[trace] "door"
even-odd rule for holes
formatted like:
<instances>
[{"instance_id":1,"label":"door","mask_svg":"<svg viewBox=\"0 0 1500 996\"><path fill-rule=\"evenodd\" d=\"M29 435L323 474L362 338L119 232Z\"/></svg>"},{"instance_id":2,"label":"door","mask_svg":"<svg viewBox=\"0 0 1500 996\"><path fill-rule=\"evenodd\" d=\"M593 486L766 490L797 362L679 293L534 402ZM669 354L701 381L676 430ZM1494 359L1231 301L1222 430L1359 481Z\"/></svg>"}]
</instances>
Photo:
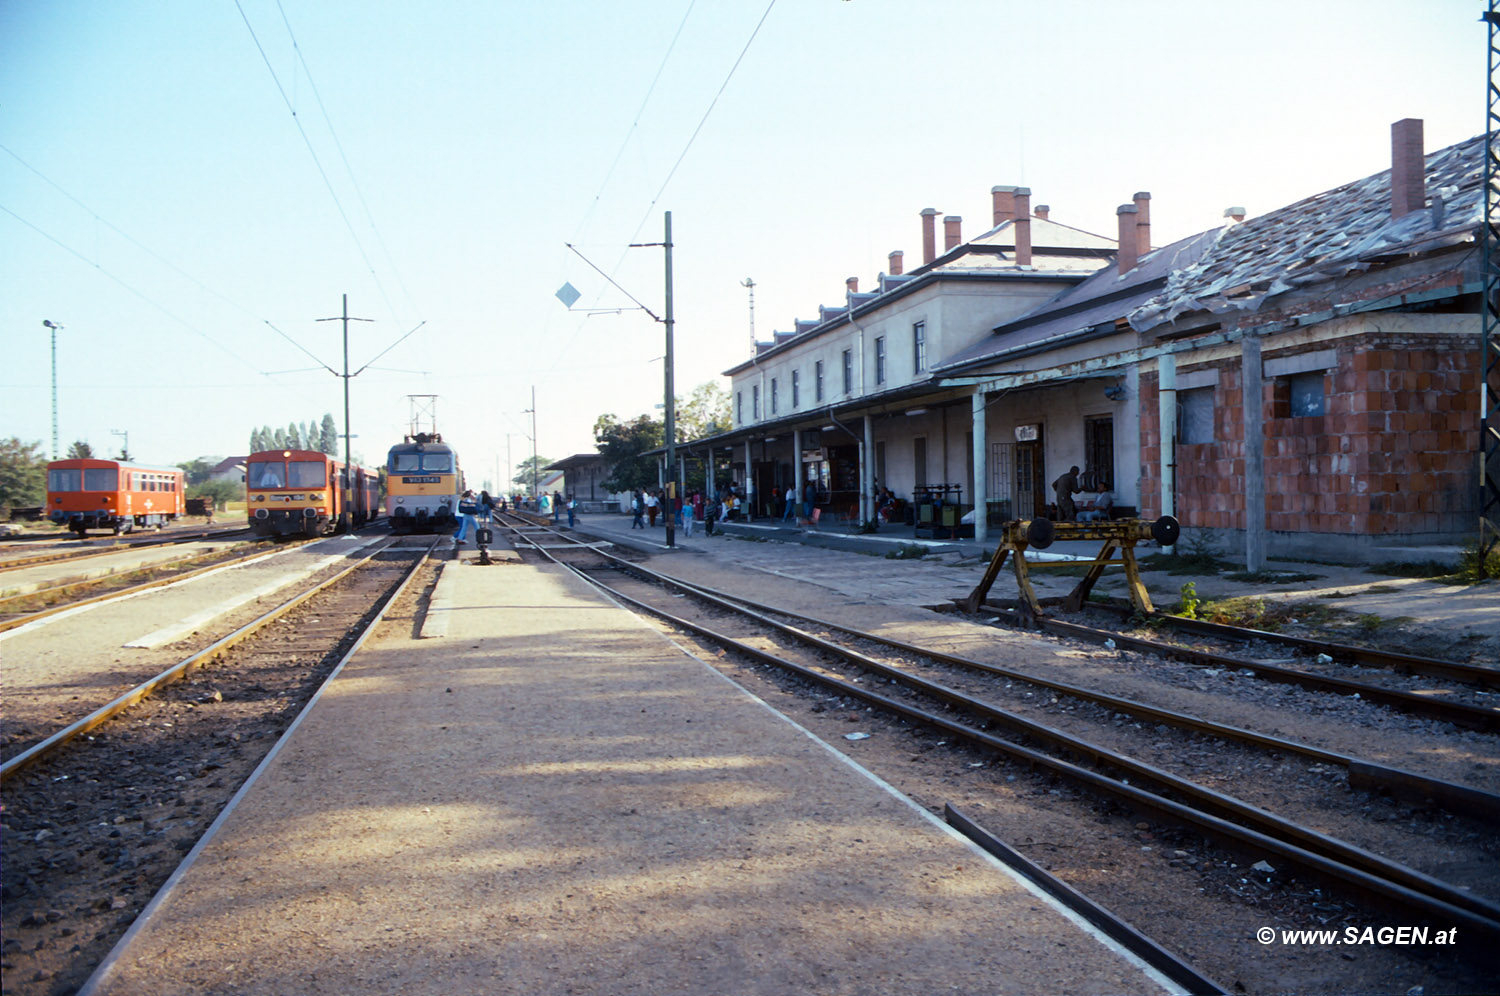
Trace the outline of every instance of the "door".
<instances>
[{"instance_id":1,"label":"door","mask_svg":"<svg viewBox=\"0 0 1500 996\"><path fill-rule=\"evenodd\" d=\"M1045 476L1042 440L1018 442L1015 451L1015 516L1019 519L1033 519L1046 511Z\"/></svg>"}]
</instances>

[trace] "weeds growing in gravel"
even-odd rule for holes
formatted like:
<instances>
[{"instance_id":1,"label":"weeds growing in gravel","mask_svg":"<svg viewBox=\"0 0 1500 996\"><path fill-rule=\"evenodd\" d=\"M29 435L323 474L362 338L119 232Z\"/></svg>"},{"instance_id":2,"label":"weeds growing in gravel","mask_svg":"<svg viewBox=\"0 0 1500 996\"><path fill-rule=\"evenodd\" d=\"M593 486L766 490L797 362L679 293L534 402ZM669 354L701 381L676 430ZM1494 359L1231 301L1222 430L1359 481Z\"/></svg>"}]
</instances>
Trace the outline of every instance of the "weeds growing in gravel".
<instances>
[{"instance_id":1,"label":"weeds growing in gravel","mask_svg":"<svg viewBox=\"0 0 1500 996\"><path fill-rule=\"evenodd\" d=\"M926 556L928 552L927 548L919 544L903 544L894 550L885 554L885 559L894 559L898 560L911 559L920 559Z\"/></svg>"}]
</instances>

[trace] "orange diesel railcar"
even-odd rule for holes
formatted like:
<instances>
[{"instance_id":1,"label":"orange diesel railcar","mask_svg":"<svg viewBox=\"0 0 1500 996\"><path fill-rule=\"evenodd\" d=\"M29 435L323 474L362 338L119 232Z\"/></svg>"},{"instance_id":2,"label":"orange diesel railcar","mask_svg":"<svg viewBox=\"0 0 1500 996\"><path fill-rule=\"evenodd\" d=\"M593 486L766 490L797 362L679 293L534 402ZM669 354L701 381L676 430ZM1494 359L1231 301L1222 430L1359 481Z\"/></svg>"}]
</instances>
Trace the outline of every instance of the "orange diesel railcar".
<instances>
[{"instance_id":1,"label":"orange diesel railcar","mask_svg":"<svg viewBox=\"0 0 1500 996\"><path fill-rule=\"evenodd\" d=\"M184 474L181 469L148 466L113 460L86 458L54 461L48 464L47 508L50 520L82 535L89 529L111 529L115 534L128 533L135 527L163 526L185 513Z\"/></svg>"},{"instance_id":2,"label":"orange diesel railcar","mask_svg":"<svg viewBox=\"0 0 1500 996\"><path fill-rule=\"evenodd\" d=\"M344 528L347 519L357 528L378 517L378 474L361 467L354 467L352 490L342 463L321 452L305 450L273 450L251 454L246 461L247 512L250 528L259 536L322 535Z\"/></svg>"}]
</instances>

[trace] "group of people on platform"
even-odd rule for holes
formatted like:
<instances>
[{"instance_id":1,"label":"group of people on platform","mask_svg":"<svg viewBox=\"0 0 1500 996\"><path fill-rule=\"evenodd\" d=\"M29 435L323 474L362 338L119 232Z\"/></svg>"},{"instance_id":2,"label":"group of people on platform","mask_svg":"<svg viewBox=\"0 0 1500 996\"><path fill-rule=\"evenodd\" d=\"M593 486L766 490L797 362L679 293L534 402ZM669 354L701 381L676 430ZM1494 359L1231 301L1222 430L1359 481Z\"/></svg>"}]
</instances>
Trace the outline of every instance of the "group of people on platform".
<instances>
[{"instance_id":1,"label":"group of people on platform","mask_svg":"<svg viewBox=\"0 0 1500 996\"><path fill-rule=\"evenodd\" d=\"M549 496L545 492L538 495L535 501L522 494L492 496L485 489L476 496L471 488L460 497L457 512L458 527L454 536L454 547L465 545L471 528L477 528L479 522L489 525L495 512L507 511L511 508L524 509L551 516L559 525L561 516L566 511L569 529L576 526L577 500L572 496L565 497L558 491Z\"/></svg>"}]
</instances>

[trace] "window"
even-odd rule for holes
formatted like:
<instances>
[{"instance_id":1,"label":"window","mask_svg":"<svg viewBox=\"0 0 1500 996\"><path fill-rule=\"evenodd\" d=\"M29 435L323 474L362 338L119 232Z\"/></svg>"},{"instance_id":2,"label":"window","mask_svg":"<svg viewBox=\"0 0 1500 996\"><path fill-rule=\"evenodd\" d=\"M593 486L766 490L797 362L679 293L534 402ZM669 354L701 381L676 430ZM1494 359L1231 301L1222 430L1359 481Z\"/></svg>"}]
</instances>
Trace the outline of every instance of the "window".
<instances>
[{"instance_id":1,"label":"window","mask_svg":"<svg viewBox=\"0 0 1500 996\"><path fill-rule=\"evenodd\" d=\"M800 406L800 371L794 370L791 374L791 403L794 410Z\"/></svg>"},{"instance_id":2,"label":"window","mask_svg":"<svg viewBox=\"0 0 1500 996\"><path fill-rule=\"evenodd\" d=\"M885 337L876 337L874 341L875 359L875 381L877 385L884 384L886 379L886 352Z\"/></svg>"},{"instance_id":3,"label":"window","mask_svg":"<svg viewBox=\"0 0 1500 996\"><path fill-rule=\"evenodd\" d=\"M100 492L107 491L116 491L119 487L119 471L115 468L85 468L83 474L83 490Z\"/></svg>"},{"instance_id":4,"label":"window","mask_svg":"<svg viewBox=\"0 0 1500 996\"><path fill-rule=\"evenodd\" d=\"M760 394L760 389L759 385L752 385L752 418L758 421L761 417Z\"/></svg>"},{"instance_id":5,"label":"window","mask_svg":"<svg viewBox=\"0 0 1500 996\"><path fill-rule=\"evenodd\" d=\"M777 378L771 378L770 405L770 414L774 415L779 412L779 386Z\"/></svg>"},{"instance_id":6,"label":"window","mask_svg":"<svg viewBox=\"0 0 1500 996\"><path fill-rule=\"evenodd\" d=\"M736 419L737 423L743 424L745 420L744 417L744 400L743 391L736 392Z\"/></svg>"},{"instance_id":7,"label":"window","mask_svg":"<svg viewBox=\"0 0 1500 996\"><path fill-rule=\"evenodd\" d=\"M48 492L75 492L81 490L81 470L76 468L68 468L66 469L53 469L48 471Z\"/></svg>"},{"instance_id":8,"label":"window","mask_svg":"<svg viewBox=\"0 0 1500 996\"><path fill-rule=\"evenodd\" d=\"M1324 373L1320 371L1291 375L1288 380L1290 415L1296 417L1321 416L1325 413L1324 392Z\"/></svg>"},{"instance_id":9,"label":"window","mask_svg":"<svg viewBox=\"0 0 1500 996\"><path fill-rule=\"evenodd\" d=\"M1184 444L1210 443L1214 441L1214 387L1178 391L1178 413L1177 442Z\"/></svg>"},{"instance_id":10,"label":"window","mask_svg":"<svg viewBox=\"0 0 1500 996\"><path fill-rule=\"evenodd\" d=\"M918 322L913 325L914 372L919 374L925 372L927 368L926 355L925 322Z\"/></svg>"},{"instance_id":11,"label":"window","mask_svg":"<svg viewBox=\"0 0 1500 996\"><path fill-rule=\"evenodd\" d=\"M324 486L325 482L324 464L320 461L291 461L288 466L289 470L288 486L296 488L316 488Z\"/></svg>"},{"instance_id":12,"label":"window","mask_svg":"<svg viewBox=\"0 0 1500 996\"><path fill-rule=\"evenodd\" d=\"M820 360L815 362L815 402L819 403L823 402L825 396L824 383L824 362Z\"/></svg>"},{"instance_id":13,"label":"window","mask_svg":"<svg viewBox=\"0 0 1500 996\"><path fill-rule=\"evenodd\" d=\"M451 452L426 452L422 456L421 466L423 471L434 472L452 472L454 468L453 456Z\"/></svg>"},{"instance_id":14,"label":"window","mask_svg":"<svg viewBox=\"0 0 1500 996\"><path fill-rule=\"evenodd\" d=\"M275 461L273 462L254 462L248 465L247 484L250 489L282 488L286 486L287 470L285 462ZM398 469L417 470L418 454L400 454L398 458L402 463ZM405 465L408 458L411 462L409 466Z\"/></svg>"},{"instance_id":15,"label":"window","mask_svg":"<svg viewBox=\"0 0 1500 996\"><path fill-rule=\"evenodd\" d=\"M393 473L412 473L421 470L421 455L416 452L392 452L389 470ZM252 476L254 471L252 466Z\"/></svg>"},{"instance_id":16,"label":"window","mask_svg":"<svg viewBox=\"0 0 1500 996\"><path fill-rule=\"evenodd\" d=\"M853 392L853 377L852 350L847 349L842 352L843 376L843 393L850 396Z\"/></svg>"}]
</instances>

